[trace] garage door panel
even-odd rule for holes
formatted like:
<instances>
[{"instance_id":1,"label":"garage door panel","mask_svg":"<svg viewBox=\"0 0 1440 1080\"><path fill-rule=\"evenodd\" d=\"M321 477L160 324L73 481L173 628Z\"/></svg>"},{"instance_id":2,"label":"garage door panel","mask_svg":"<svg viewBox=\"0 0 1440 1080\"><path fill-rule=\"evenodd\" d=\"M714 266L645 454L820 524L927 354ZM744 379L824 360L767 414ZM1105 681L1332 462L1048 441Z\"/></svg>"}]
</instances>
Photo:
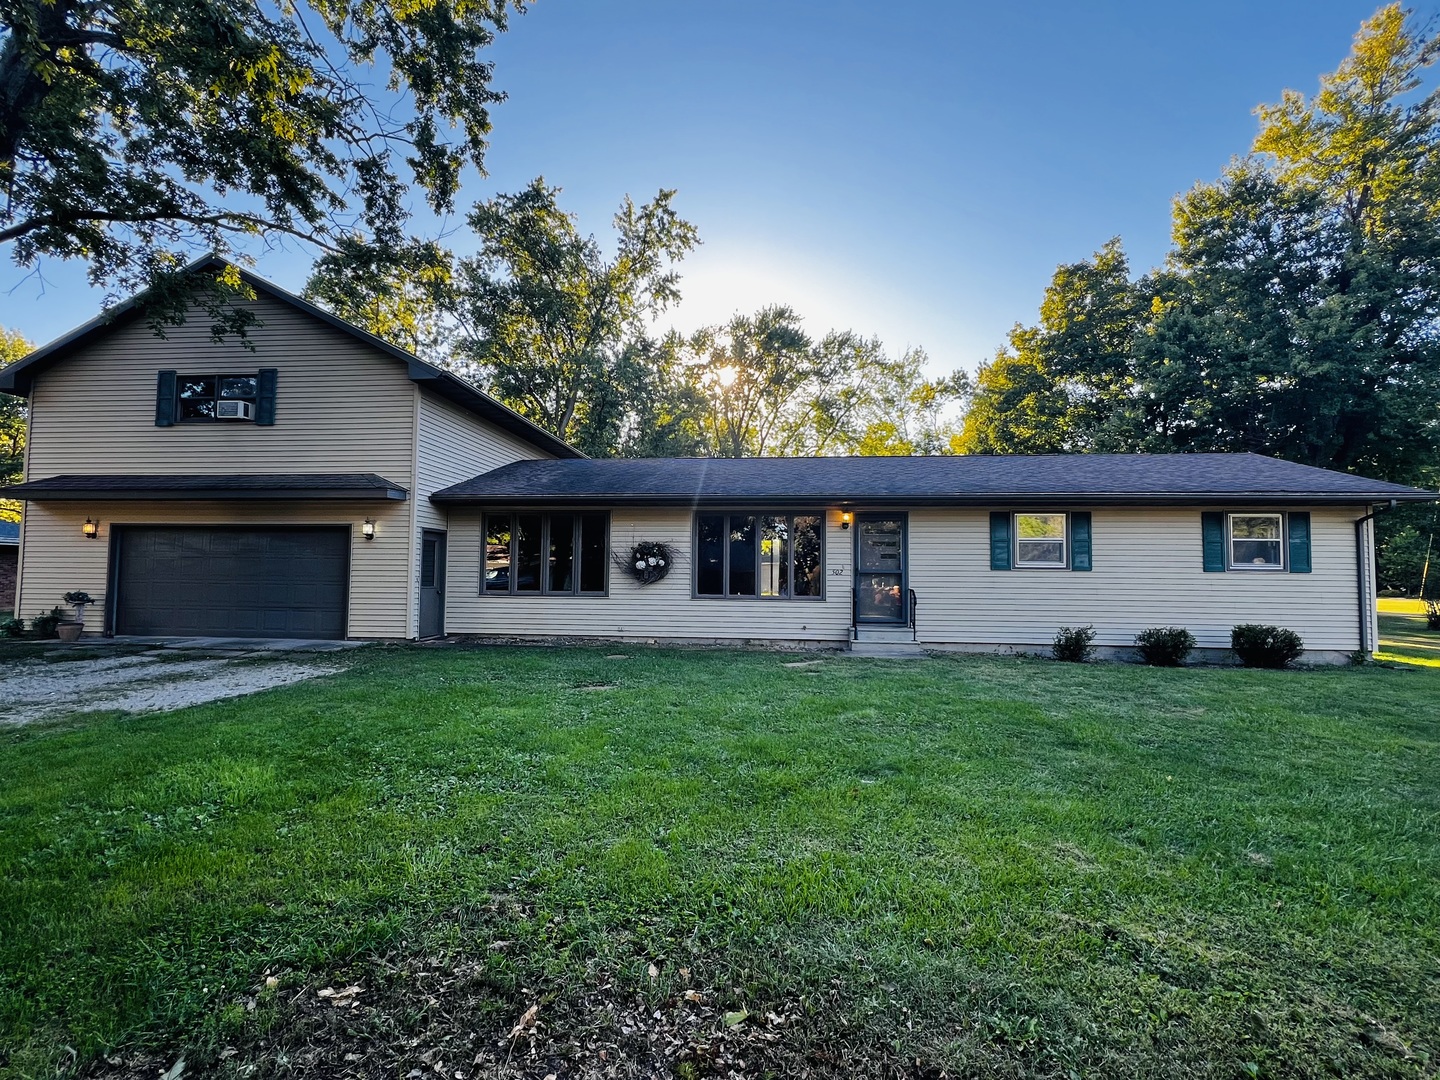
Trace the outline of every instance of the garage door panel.
<instances>
[{"instance_id":1,"label":"garage door panel","mask_svg":"<svg viewBox=\"0 0 1440 1080\"><path fill-rule=\"evenodd\" d=\"M122 634L167 634L209 636L343 638L347 603L349 531L343 528L251 528L150 526L124 526L118 531L116 581L116 632Z\"/></svg>"}]
</instances>

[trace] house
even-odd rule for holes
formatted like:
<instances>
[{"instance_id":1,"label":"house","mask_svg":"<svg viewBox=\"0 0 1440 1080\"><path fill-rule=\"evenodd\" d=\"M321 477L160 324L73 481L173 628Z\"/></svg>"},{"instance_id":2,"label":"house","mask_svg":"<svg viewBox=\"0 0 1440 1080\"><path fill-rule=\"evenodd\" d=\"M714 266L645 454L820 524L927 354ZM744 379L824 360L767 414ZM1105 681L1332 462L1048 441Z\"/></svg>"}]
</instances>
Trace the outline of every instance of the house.
<instances>
[{"instance_id":1,"label":"house","mask_svg":"<svg viewBox=\"0 0 1440 1080\"><path fill-rule=\"evenodd\" d=\"M405 639L441 633L447 513L428 499L434 491L520 458L576 457L578 452L462 381L248 273L258 323L245 343L211 340L209 319L199 316L157 338L134 299L0 371L2 391L30 399L24 479L7 494L23 500L17 613L28 618L58 604L66 591L83 590L102 600L104 632L117 634Z\"/></svg>"},{"instance_id":2,"label":"house","mask_svg":"<svg viewBox=\"0 0 1440 1080\"><path fill-rule=\"evenodd\" d=\"M15 588L18 569L18 551L20 526L18 522L0 521L0 611L13 611L15 603Z\"/></svg>"},{"instance_id":3,"label":"house","mask_svg":"<svg viewBox=\"0 0 1440 1080\"><path fill-rule=\"evenodd\" d=\"M1338 660L1376 645L1372 516L1399 501L1434 500L1434 493L1248 454L1092 455L1022 457L590 460L462 381L247 273L259 325L244 343L211 341L207 319L195 319L157 339L135 300L0 371L0 391L29 396L31 424L24 481L3 494L24 500L18 612L32 616L75 588L103 597L103 631L110 634L397 638L458 634L517 639L592 638L710 642L780 642L821 647L910 640L932 649L1044 651L1060 625L1094 625L1099 645L1123 649L1146 626L1185 625L1206 649L1226 649L1234 623L1278 623L1301 633L1311 660Z\"/></svg>"}]
</instances>

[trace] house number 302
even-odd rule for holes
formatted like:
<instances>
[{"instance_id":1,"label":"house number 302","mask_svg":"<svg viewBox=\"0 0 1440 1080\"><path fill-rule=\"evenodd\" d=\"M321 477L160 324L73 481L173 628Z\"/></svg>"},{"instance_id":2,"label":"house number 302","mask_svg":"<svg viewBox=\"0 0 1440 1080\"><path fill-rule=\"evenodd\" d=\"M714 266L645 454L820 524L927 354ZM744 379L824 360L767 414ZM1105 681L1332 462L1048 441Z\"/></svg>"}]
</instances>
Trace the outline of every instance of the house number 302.
<instances>
[{"instance_id":1,"label":"house number 302","mask_svg":"<svg viewBox=\"0 0 1440 1080\"><path fill-rule=\"evenodd\" d=\"M846 570L842 567L834 567L830 569L830 576L844 576Z\"/></svg>"}]
</instances>

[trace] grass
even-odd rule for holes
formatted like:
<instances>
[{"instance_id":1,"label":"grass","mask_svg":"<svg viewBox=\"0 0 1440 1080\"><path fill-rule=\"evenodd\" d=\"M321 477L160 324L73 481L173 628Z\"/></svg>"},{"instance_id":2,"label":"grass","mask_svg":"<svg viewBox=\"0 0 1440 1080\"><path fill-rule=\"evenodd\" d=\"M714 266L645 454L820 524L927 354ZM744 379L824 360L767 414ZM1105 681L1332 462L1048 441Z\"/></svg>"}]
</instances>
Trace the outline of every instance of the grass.
<instances>
[{"instance_id":1,"label":"grass","mask_svg":"<svg viewBox=\"0 0 1440 1080\"><path fill-rule=\"evenodd\" d=\"M1428 629L1422 606L1419 613L1386 613L1383 607L1379 616L1380 636L1380 648L1376 654L1378 660L1421 667L1440 668L1440 633Z\"/></svg>"},{"instance_id":2,"label":"grass","mask_svg":"<svg viewBox=\"0 0 1440 1080\"><path fill-rule=\"evenodd\" d=\"M1428 670L1375 668L1290 672L1063 665L1035 660L952 658L886 663L718 651L503 648L476 651L372 647L344 675L159 716L97 716L3 733L0 770L0 1075L37 1076L134 1059L164 1068L183 1051L194 1073L277 1075L302 1039L333 1041L309 1052L314 1071L342 1072L388 1045L405 1076L439 1027L481 1056L535 1003L575 1063L590 1045L576 1034L624 1007L649 1024L685 1008L684 987L718 1011L665 1058L667 1075L700 1076L729 1031L757 1031L743 1074L901 1075L1432 1076L1440 1049L1440 678ZM440 971L468 973L464 1011L406 985ZM366 1008L305 1013L315 988L364 984Z\"/></svg>"}]
</instances>

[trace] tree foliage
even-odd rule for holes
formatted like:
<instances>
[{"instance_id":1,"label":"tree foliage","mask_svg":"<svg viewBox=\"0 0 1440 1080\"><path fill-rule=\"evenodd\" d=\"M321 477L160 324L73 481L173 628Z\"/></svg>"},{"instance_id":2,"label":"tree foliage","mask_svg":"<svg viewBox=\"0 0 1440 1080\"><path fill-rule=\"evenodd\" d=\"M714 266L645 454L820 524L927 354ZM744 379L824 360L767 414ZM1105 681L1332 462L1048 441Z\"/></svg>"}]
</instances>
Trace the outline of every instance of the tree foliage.
<instances>
[{"instance_id":1,"label":"tree foliage","mask_svg":"<svg viewBox=\"0 0 1440 1080\"><path fill-rule=\"evenodd\" d=\"M236 238L296 236L331 249L358 229L382 248L402 243L409 191L419 192L434 212L448 211L466 166L482 169L490 123L488 108L502 96L491 87L492 67L481 55L521 5L503 0L315 0L297 5L214 0L0 0L0 241L23 268L46 256L85 259L92 282L130 291L152 286L157 317L173 322L182 316L191 284L174 277L193 251L230 251ZM235 319L224 304L225 284L208 293L213 315Z\"/></svg>"},{"instance_id":2,"label":"tree foliage","mask_svg":"<svg viewBox=\"0 0 1440 1080\"><path fill-rule=\"evenodd\" d=\"M472 379L509 406L593 456L896 454L953 452L949 413L969 390L963 372L931 379L920 349L890 358L879 341L841 330L811 339L794 310L778 304L687 335L652 336L653 321L680 298L677 264L700 242L695 227L677 215L669 189L640 206L627 197L614 219L615 244L608 252L558 205L559 190L538 179L521 192L480 202L467 218L479 251L462 258L432 242L385 250L357 241L321 259L305 291L309 298L377 334Z\"/></svg>"},{"instance_id":3,"label":"tree foliage","mask_svg":"<svg viewBox=\"0 0 1440 1080\"><path fill-rule=\"evenodd\" d=\"M702 407L699 424L705 453L720 457L929 454L954 452L947 410L969 391L963 371L933 379L925 375L926 354L916 348L890 358L880 341L847 331L830 331L816 341L803 331L800 318L791 308L771 305L751 315L738 315L722 326L702 329L684 340L672 340L671 347L680 349Z\"/></svg>"},{"instance_id":4,"label":"tree foliage","mask_svg":"<svg viewBox=\"0 0 1440 1080\"><path fill-rule=\"evenodd\" d=\"M1009 347L981 371L960 445L971 452L1034 452L1038 450L1246 450L1399 480L1415 479L1440 445L1440 92L1417 97L1421 74L1436 58L1436 43L1425 39L1398 6L1389 6L1362 25L1350 56L1311 99L1290 90L1278 105L1262 107L1254 152L1175 201L1173 250L1164 269L1133 278L1117 239L1088 260L1058 269L1042 301L1039 323L1012 331Z\"/></svg>"},{"instance_id":5,"label":"tree foliage","mask_svg":"<svg viewBox=\"0 0 1440 1080\"><path fill-rule=\"evenodd\" d=\"M23 470L27 414L24 399L0 393L0 487L20 481ZM0 369L18 360L33 350L34 346L20 334L0 326ZM18 520L20 507L14 500L0 500L0 520Z\"/></svg>"}]
</instances>

